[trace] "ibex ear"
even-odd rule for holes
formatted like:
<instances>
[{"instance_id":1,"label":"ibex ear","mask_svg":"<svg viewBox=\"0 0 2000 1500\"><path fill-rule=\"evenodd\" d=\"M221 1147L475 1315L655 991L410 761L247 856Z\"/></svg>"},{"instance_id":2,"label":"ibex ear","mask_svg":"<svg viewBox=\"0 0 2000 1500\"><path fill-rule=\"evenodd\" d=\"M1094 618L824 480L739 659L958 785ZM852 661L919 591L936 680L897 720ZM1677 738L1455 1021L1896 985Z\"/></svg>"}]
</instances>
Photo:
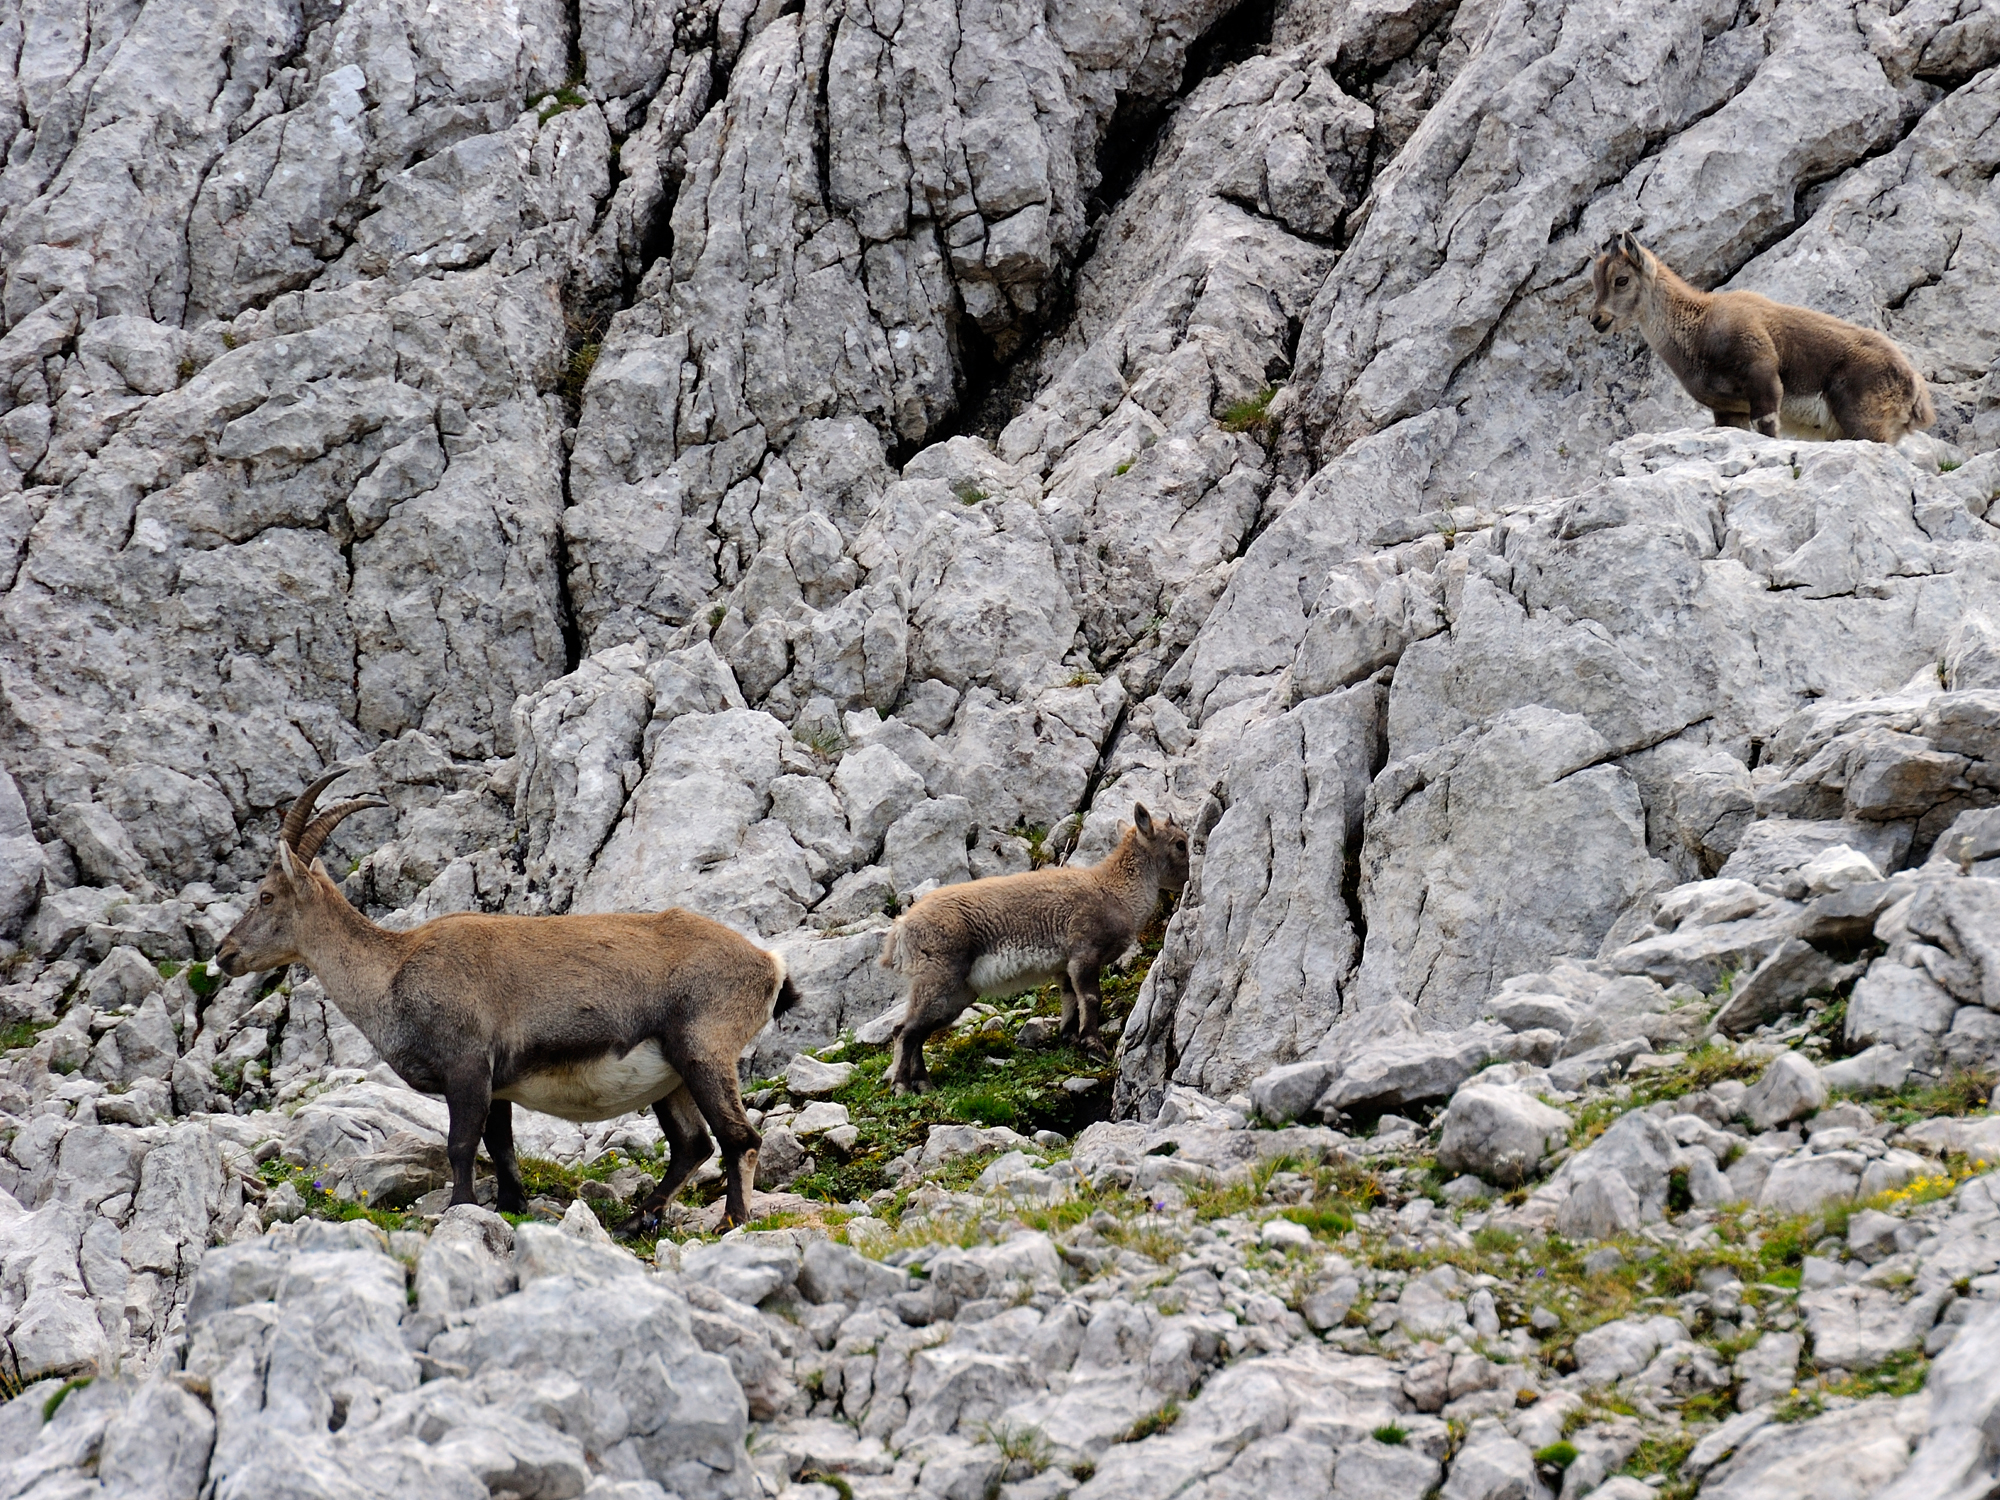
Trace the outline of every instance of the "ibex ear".
<instances>
[{"instance_id":1,"label":"ibex ear","mask_svg":"<svg viewBox=\"0 0 2000 1500\"><path fill-rule=\"evenodd\" d=\"M1617 239L1618 252L1636 265L1643 264L1645 252L1633 233L1629 231L1621 231Z\"/></svg>"},{"instance_id":2,"label":"ibex ear","mask_svg":"<svg viewBox=\"0 0 2000 1500\"><path fill-rule=\"evenodd\" d=\"M1155 832L1154 822L1149 812L1144 805L1135 803L1134 814L1134 825L1142 836L1150 838Z\"/></svg>"},{"instance_id":3,"label":"ibex ear","mask_svg":"<svg viewBox=\"0 0 2000 1500\"><path fill-rule=\"evenodd\" d=\"M281 838L277 853L277 863L288 881L294 885L298 885L300 878L300 870L289 845Z\"/></svg>"}]
</instances>

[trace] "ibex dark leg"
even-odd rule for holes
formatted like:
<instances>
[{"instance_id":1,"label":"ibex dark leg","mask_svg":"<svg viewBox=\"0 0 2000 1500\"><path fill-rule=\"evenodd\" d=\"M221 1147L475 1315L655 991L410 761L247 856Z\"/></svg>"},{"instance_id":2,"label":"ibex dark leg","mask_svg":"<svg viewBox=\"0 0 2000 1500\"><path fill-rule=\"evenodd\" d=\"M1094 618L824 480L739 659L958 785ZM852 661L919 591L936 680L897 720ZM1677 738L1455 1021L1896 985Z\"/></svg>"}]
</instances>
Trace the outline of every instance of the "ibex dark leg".
<instances>
[{"instance_id":1,"label":"ibex dark leg","mask_svg":"<svg viewBox=\"0 0 2000 1500\"><path fill-rule=\"evenodd\" d=\"M474 1167L478 1145L486 1126L490 1103L490 1073L453 1081L447 1087L448 1126L447 1153L453 1176L452 1207L474 1203Z\"/></svg>"},{"instance_id":2,"label":"ibex dark leg","mask_svg":"<svg viewBox=\"0 0 2000 1500\"><path fill-rule=\"evenodd\" d=\"M740 1096L734 1064L691 1064L683 1073L686 1086L722 1150L725 1178L726 1213L731 1224L741 1225L749 1221L749 1192L754 1180L761 1137L749 1123Z\"/></svg>"},{"instance_id":3,"label":"ibex dark leg","mask_svg":"<svg viewBox=\"0 0 2000 1500\"><path fill-rule=\"evenodd\" d=\"M527 1203L524 1188L519 1175L512 1130L512 1102L503 1099L492 1101L489 1105L484 1133L485 1146L495 1168L497 1187L497 1207L501 1212L526 1213Z\"/></svg>"},{"instance_id":4,"label":"ibex dark leg","mask_svg":"<svg viewBox=\"0 0 2000 1500\"><path fill-rule=\"evenodd\" d=\"M636 1206L638 1213L624 1231L637 1236L654 1232L665 1209L690 1176L715 1153L700 1110L686 1085L655 1103L653 1108L665 1136L668 1149L667 1168L657 1185Z\"/></svg>"}]
</instances>

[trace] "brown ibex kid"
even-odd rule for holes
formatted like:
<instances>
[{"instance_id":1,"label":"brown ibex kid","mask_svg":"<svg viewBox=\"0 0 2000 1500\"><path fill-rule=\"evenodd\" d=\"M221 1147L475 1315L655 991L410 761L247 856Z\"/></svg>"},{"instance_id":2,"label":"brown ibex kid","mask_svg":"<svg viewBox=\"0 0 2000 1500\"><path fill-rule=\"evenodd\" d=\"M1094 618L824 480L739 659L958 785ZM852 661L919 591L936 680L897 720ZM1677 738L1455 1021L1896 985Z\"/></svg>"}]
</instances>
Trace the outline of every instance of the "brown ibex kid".
<instances>
[{"instance_id":1,"label":"brown ibex kid","mask_svg":"<svg viewBox=\"0 0 2000 1500\"><path fill-rule=\"evenodd\" d=\"M1813 310L1786 305L1749 291L1704 293L1685 282L1627 232L1614 235L1592 265L1594 304L1589 320L1600 333L1637 324L1652 351L1666 362L1691 398L1712 410L1718 424L1753 429L1765 435L1863 439L1890 444L1935 422L1935 411L1923 378L1888 336Z\"/></svg>"},{"instance_id":2,"label":"brown ibex kid","mask_svg":"<svg viewBox=\"0 0 2000 1500\"><path fill-rule=\"evenodd\" d=\"M454 1205L474 1202L474 1158L482 1136L497 1172L499 1208L520 1213L527 1207L513 1148L512 1104L579 1121L602 1120L650 1105L671 1148L664 1177L639 1207L641 1225L650 1225L688 1176L714 1153L703 1121L722 1143L729 1219L743 1224L760 1143L741 1102L736 1064L747 1043L798 1000L781 959L716 922L679 908L648 914L530 917L469 914L443 916L404 933L384 930L353 909L315 855L336 826L351 813L386 804L366 799L342 802L312 819L315 799L347 769L338 766L305 790L284 818L278 851L247 912L223 941L216 962L230 976L302 962L320 979L329 997L411 1088L445 1097Z\"/></svg>"},{"instance_id":3,"label":"brown ibex kid","mask_svg":"<svg viewBox=\"0 0 2000 1500\"><path fill-rule=\"evenodd\" d=\"M1180 891L1189 876L1189 842L1186 832L1170 819L1156 823L1144 806L1135 804L1133 826L1109 857L1094 867L1045 869L946 886L926 894L895 922L885 942L882 964L899 972L909 983L903 1018L893 1036L895 1056L890 1076L897 1095L931 1088L922 1048L929 1036L950 1025L978 995L1011 995L1057 980L1063 987L1062 1032L1102 1052L1100 969L1124 953L1155 908L1161 891Z\"/></svg>"}]
</instances>

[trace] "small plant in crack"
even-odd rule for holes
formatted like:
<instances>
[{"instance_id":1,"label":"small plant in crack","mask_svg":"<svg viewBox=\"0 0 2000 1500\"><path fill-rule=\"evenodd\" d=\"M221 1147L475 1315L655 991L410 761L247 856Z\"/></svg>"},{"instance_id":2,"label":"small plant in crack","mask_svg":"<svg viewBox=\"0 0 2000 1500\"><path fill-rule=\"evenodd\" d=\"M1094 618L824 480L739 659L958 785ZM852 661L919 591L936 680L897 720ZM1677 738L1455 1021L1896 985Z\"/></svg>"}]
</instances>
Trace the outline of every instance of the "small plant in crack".
<instances>
[{"instance_id":1,"label":"small plant in crack","mask_svg":"<svg viewBox=\"0 0 2000 1500\"><path fill-rule=\"evenodd\" d=\"M1277 392L1277 386L1267 386L1255 396L1228 406L1221 415L1220 424L1225 431L1240 433L1254 432L1261 436L1268 436L1271 424L1268 409Z\"/></svg>"},{"instance_id":2,"label":"small plant in crack","mask_svg":"<svg viewBox=\"0 0 2000 1500\"><path fill-rule=\"evenodd\" d=\"M1004 1422L981 1423L978 1432L980 1437L998 1449L1009 1473L1024 1477L1041 1472L1053 1462L1053 1447L1042 1430L1035 1426L1017 1426Z\"/></svg>"},{"instance_id":3,"label":"small plant in crack","mask_svg":"<svg viewBox=\"0 0 2000 1500\"><path fill-rule=\"evenodd\" d=\"M586 342L576 349L566 360L562 374L558 381L558 390L569 409L576 410L580 405L582 393L601 351L600 342Z\"/></svg>"},{"instance_id":4,"label":"small plant in crack","mask_svg":"<svg viewBox=\"0 0 2000 1500\"><path fill-rule=\"evenodd\" d=\"M531 106L537 109L538 124L545 125L558 114L584 107L589 101L580 89L571 84L566 85L532 102Z\"/></svg>"},{"instance_id":5,"label":"small plant in crack","mask_svg":"<svg viewBox=\"0 0 2000 1500\"><path fill-rule=\"evenodd\" d=\"M959 480L952 485L952 493L963 505L970 507L978 504L989 498L988 493L969 480Z\"/></svg>"},{"instance_id":6,"label":"small plant in crack","mask_svg":"<svg viewBox=\"0 0 2000 1500\"><path fill-rule=\"evenodd\" d=\"M726 617L728 612L726 605L716 605L709 612L707 618L711 633L718 629Z\"/></svg>"},{"instance_id":7,"label":"small plant in crack","mask_svg":"<svg viewBox=\"0 0 2000 1500\"><path fill-rule=\"evenodd\" d=\"M825 760L836 760L847 748L847 741L836 729L822 727L795 731L794 738L819 758Z\"/></svg>"}]
</instances>

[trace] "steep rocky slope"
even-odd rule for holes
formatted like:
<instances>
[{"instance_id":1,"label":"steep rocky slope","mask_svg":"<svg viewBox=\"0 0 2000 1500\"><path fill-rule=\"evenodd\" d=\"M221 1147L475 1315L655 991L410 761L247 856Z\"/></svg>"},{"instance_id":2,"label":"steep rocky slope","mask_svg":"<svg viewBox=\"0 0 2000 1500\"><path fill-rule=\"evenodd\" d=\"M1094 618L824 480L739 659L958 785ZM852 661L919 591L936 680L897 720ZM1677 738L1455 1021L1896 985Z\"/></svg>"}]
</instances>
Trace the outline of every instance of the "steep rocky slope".
<instances>
[{"instance_id":1,"label":"steep rocky slope","mask_svg":"<svg viewBox=\"0 0 2000 1500\"><path fill-rule=\"evenodd\" d=\"M10 968L0 995L0 1368L9 1386L102 1371L0 1407L5 1493L268 1494L286 1472L302 1493L745 1494L832 1473L858 1494L1192 1493L1635 1494L1642 1474L1728 1496L1782 1493L1796 1452L1851 1442L1852 1494L1944 1492L1991 1468L1987 1224L1979 1086L2000 1059L2000 626L1993 179L2000 8L1975 0L1377 0L1045 5L130 3L0 15L0 933ZM659 1145L651 1120L522 1127L552 1226L435 1213L439 1106L400 1087L312 981L218 983L204 965L272 851L279 807L340 759L390 802L340 829L331 863L378 918L692 905L782 948L808 1001L752 1049L772 1187L813 1224L638 1261L597 1241ZM1028 1009L973 1015L928 1114L872 1084L892 977L875 963L887 914L931 884L1103 854L1135 799L1172 808L1199 834L1195 876L1127 997L1113 1066L1049 1047ZM1931 380L1940 423L1894 450L1713 431L1634 334L1599 338L1582 318L1591 249L1629 226L1699 285L1751 287L1887 329ZM832 1084L794 1057L833 1047L863 1066Z\"/></svg>"}]
</instances>

